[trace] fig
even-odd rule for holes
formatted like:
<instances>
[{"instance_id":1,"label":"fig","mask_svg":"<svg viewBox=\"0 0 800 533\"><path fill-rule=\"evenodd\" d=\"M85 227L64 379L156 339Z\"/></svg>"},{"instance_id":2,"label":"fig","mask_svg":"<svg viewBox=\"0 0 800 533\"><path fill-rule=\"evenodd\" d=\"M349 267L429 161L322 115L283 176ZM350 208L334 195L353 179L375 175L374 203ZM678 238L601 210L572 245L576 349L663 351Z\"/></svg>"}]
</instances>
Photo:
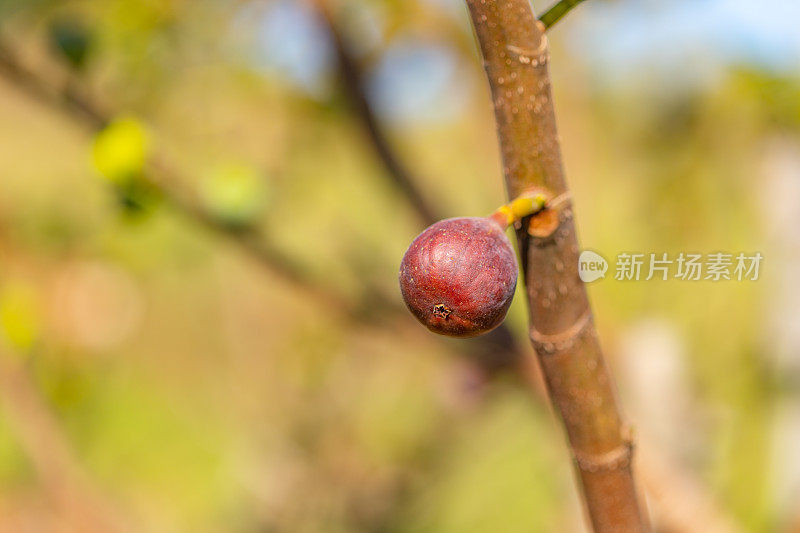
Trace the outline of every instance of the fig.
<instances>
[{"instance_id":1,"label":"fig","mask_svg":"<svg viewBox=\"0 0 800 533\"><path fill-rule=\"evenodd\" d=\"M432 332L455 337L470 337L486 333L501 324L511 303L516 287L518 268L514 251L502 225L492 218L472 217L444 219L428 227L411 243L401 262L399 276L400 287L404 301L414 316Z\"/></svg>"}]
</instances>

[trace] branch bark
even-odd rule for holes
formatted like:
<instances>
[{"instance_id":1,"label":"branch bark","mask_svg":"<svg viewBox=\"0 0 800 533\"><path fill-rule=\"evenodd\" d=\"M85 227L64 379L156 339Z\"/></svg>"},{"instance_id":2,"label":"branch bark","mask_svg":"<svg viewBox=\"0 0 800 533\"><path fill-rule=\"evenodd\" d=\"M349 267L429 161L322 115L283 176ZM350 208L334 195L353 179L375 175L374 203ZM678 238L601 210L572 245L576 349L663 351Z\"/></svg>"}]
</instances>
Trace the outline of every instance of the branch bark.
<instances>
[{"instance_id":1,"label":"branch bark","mask_svg":"<svg viewBox=\"0 0 800 533\"><path fill-rule=\"evenodd\" d=\"M517 233L530 310L530 336L537 353L552 401L564 423L579 476L590 521L597 532L634 532L647 530L646 520L637 493L632 473L632 443L618 410L611 381L598 341L585 288L577 275L578 247L571 205L567 204L554 212L545 211L530 220L524 221ZM549 50L544 25L536 20L527 0L466 0L479 43L493 99L508 196L513 198L533 189L544 189L553 197L567 194L557 133L548 66Z\"/></svg>"}]
</instances>

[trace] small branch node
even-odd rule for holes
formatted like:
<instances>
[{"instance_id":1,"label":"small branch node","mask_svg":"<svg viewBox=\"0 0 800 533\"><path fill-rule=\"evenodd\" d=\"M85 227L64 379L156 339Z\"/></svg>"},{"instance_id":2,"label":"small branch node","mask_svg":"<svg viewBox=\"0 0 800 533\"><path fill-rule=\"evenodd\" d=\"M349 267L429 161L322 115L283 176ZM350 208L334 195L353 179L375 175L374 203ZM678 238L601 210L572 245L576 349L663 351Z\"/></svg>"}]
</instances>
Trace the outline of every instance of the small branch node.
<instances>
[{"instance_id":1,"label":"small branch node","mask_svg":"<svg viewBox=\"0 0 800 533\"><path fill-rule=\"evenodd\" d=\"M544 209L532 217L528 225L528 234L540 241L552 236L565 220L569 219L571 215L571 193L565 192L548 201Z\"/></svg>"},{"instance_id":2,"label":"small branch node","mask_svg":"<svg viewBox=\"0 0 800 533\"><path fill-rule=\"evenodd\" d=\"M549 62L548 43L546 37L542 36L538 49L532 50L523 48L512 45L507 45L506 49L513 54L520 63L535 66L545 65Z\"/></svg>"},{"instance_id":3,"label":"small branch node","mask_svg":"<svg viewBox=\"0 0 800 533\"><path fill-rule=\"evenodd\" d=\"M602 454L587 454L574 450L574 457L579 468L583 471L592 472L606 472L628 467L631 462L633 454L633 442L626 440L623 444L614 449Z\"/></svg>"},{"instance_id":4,"label":"small branch node","mask_svg":"<svg viewBox=\"0 0 800 533\"><path fill-rule=\"evenodd\" d=\"M592 330L588 327L592 324L591 313L588 309L571 326L564 331L552 334L547 334L540 332L532 325L530 329L530 337L536 351L541 355L550 355L566 351L573 347L579 338L584 334Z\"/></svg>"}]
</instances>

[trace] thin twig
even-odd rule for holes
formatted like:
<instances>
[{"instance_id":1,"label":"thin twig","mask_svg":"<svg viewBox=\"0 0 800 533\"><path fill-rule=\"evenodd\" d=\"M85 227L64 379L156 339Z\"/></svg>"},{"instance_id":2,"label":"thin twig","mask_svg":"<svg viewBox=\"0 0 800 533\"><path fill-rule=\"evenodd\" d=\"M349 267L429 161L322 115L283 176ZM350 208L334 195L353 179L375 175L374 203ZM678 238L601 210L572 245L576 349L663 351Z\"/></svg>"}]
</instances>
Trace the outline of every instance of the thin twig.
<instances>
[{"instance_id":1,"label":"thin twig","mask_svg":"<svg viewBox=\"0 0 800 533\"><path fill-rule=\"evenodd\" d=\"M178 212L212 233L223 236L260 265L290 284L296 289L308 295L312 301L352 315L361 314L361 310L337 292L317 282L299 265L254 230L233 231L204 208L185 191L181 190L177 185L185 182L171 163L162 155L156 154L147 162L144 178L161 192L171 206ZM58 109L93 131L99 131L110 123L114 114L104 110L96 102L73 87L68 91L55 89L39 73L25 67L11 47L0 39L0 73L29 95L50 106ZM385 315L402 310L399 305L378 293L370 294L372 299L377 299Z\"/></svg>"},{"instance_id":2,"label":"thin twig","mask_svg":"<svg viewBox=\"0 0 800 533\"><path fill-rule=\"evenodd\" d=\"M409 171L395 154L390 143L384 134L373 112L365 92L363 78L360 67L350 51L343 35L339 30L330 7L328 0L312 0L332 39L338 62L340 75L348 96L355 109L357 117L361 120L369 137L370 142L387 171L386 175L402 193L427 227L443 217L427 200Z\"/></svg>"},{"instance_id":3,"label":"thin twig","mask_svg":"<svg viewBox=\"0 0 800 533\"><path fill-rule=\"evenodd\" d=\"M585 0L561 0L542 15L539 20L544 25L545 29L548 29L554 25L570 11Z\"/></svg>"},{"instance_id":4,"label":"thin twig","mask_svg":"<svg viewBox=\"0 0 800 533\"><path fill-rule=\"evenodd\" d=\"M304 267L267 242L264 236L253 230L232 230L204 208L185 190L176 185L186 182L174 165L161 155L155 154L148 162L145 176L151 184L159 189L163 197L173 210L207 231L222 237L221 241L232 245L258 265L288 282L297 290L307 295L310 302L360 322L380 321L403 312L403 306L378 289L368 287L362 300L355 305L315 279ZM30 95L51 107L60 110L95 132L109 123L113 114L105 111L91 98L82 94L74 87L69 96L55 89L38 73L23 66L10 46L0 41L0 73ZM525 353L511 331L503 325L471 345L462 347L475 362L485 380L493 375L516 367ZM392 177L401 166L389 163L397 160L385 140L379 157L386 165ZM368 121L379 131L370 108L361 106L359 113L369 115ZM436 215L419 211L423 217ZM422 204L411 202L419 210Z\"/></svg>"},{"instance_id":5,"label":"thin twig","mask_svg":"<svg viewBox=\"0 0 800 533\"><path fill-rule=\"evenodd\" d=\"M564 422L583 490L584 501L594 530L601 533L623 531L634 533L647 530L646 518L637 493L632 472L632 442L619 413L611 380L598 341L585 288L577 274L578 246L571 206L567 204L556 210L546 210L521 226L517 233L527 289L531 325L530 336L537 353L553 404ZM536 21L528 0L466 0L479 43L493 99L508 194L510 200L533 189L543 189L555 197L567 193L556 127L549 72L549 51L543 24Z\"/></svg>"},{"instance_id":6,"label":"thin twig","mask_svg":"<svg viewBox=\"0 0 800 533\"><path fill-rule=\"evenodd\" d=\"M367 287L363 299L354 305L340 294L319 282L298 263L268 243L264 236L253 230L232 230L200 205L189 193L176 185L186 182L174 165L157 153L148 161L145 176L152 185L162 192L162 196L173 209L207 231L223 237L222 241L233 245L260 266L290 283L316 305L361 322L381 320L403 312L403 306L378 289ZM28 94L86 126L92 131L97 131L109 123L113 114L103 110L94 100L73 87L69 95L57 90L39 73L25 67L14 52L12 47L0 41L0 73ZM525 353L510 330L504 324L472 345L463 346L478 366L481 374L486 377L515 368ZM397 160L384 139L385 150L379 151L380 158L386 165L391 177L402 167L390 163ZM369 116L366 120L375 126L374 131L380 132L370 109L367 104L358 111ZM423 218L436 215L419 211ZM421 204L411 202L415 209L420 209Z\"/></svg>"},{"instance_id":7,"label":"thin twig","mask_svg":"<svg viewBox=\"0 0 800 533\"><path fill-rule=\"evenodd\" d=\"M109 123L109 115L102 110L98 104L73 91L59 90L44 83L41 77L36 73L24 67L17 55L10 46L0 40L0 70L7 79L13 80L15 84L27 93L52 106L61 108L73 116L80 116L80 120L94 130L101 130Z\"/></svg>"}]
</instances>

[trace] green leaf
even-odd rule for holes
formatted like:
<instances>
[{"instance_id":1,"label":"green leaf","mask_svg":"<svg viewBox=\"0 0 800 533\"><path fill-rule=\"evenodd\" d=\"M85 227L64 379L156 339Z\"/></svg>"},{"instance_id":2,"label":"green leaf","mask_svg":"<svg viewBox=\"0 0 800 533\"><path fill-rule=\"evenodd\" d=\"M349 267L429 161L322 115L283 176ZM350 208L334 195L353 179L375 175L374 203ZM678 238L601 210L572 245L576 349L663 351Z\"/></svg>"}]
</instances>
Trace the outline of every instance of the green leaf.
<instances>
[{"instance_id":1,"label":"green leaf","mask_svg":"<svg viewBox=\"0 0 800 533\"><path fill-rule=\"evenodd\" d=\"M236 227L247 226L254 221L264 206L267 195L265 179L253 167L239 163L225 163L217 166L207 175L202 184L201 192L204 203L219 219L228 224Z\"/></svg>"},{"instance_id":2,"label":"green leaf","mask_svg":"<svg viewBox=\"0 0 800 533\"><path fill-rule=\"evenodd\" d=\"M108 180L117 184L129 183L142 174L143 169L149 153L150 145L150 140L148 132L138 119L131 117L122 117L115 120L95 136L92 151L92 158L95 169Z\"/></svg>"}]
</instances>

